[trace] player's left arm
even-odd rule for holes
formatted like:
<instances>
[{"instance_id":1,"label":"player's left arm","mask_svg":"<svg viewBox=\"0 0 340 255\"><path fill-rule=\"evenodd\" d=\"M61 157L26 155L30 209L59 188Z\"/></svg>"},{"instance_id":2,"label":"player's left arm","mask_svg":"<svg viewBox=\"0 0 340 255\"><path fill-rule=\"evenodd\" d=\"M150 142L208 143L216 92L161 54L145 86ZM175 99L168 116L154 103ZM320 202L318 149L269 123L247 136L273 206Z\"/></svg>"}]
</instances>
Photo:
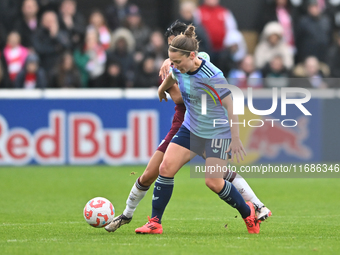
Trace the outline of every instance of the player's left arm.
<instances>
[{"instance_id":1,"label":"player's left arm","mask_svg":"<svg viewBox=\"0 0 340 255\"><path fill-rule=\"evenodd\" d=\"M178 85L175 85L173 86L169 89L167 91L170 95L170 96L175 104L182 104L184 103L183 99L181 95L180 89L179 89Z\"/></svg>"},{"instance_id":2,"label":"player's left arm","mask_svg":"<svg viewBox=\"0 0 340 255\"><path fill-rule=\"evenodd\" d=\"M165 60L164 61L161 67L159 73L159 77L160 75L162 80L163 80L169 75L171 63L170 59L169 58Z\"/></svg>"},{"instance_id":3,"label":"player's left arm","mask_svg":"<svg viewBox=\"0 0 340 255\"><path fill-rule=\"evenodd\" d=\"M232 139L228 149L227 152L231 151L231 160L233 161L235 156L239 164L241 158L243 161L246 154L246 152L240 139L239 134L239 130L238 126L230 124L231 136ZM238 121L238 116L233 114L233 103L232 98L230 93L229 95L222 99L222 103L223 107L227 110L228 114L229 123L237 123Z\"/></svg>"}]
</instances>

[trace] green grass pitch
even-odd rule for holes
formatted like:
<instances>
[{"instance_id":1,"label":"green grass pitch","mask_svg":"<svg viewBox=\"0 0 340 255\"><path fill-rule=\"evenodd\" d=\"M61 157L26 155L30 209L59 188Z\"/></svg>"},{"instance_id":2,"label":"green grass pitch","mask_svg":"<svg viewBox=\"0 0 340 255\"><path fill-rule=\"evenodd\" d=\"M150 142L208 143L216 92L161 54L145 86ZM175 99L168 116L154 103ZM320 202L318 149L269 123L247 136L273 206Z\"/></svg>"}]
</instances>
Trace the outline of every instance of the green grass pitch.
<instances>
[{"instance_id":1,"label":"green grass pitch","mask_svg":"<svg viewBox=\"0 0 340 255\"><path fill-rule=\"evenodd\" d=\"M87 200L97 196L107 197L113 204L117 215L123 212L127 196L135 180L144 170L144 166L130 167L89 166L83 167L53 167L33 166L29 167L0 167L0 254L128 254L302 254L340 254L340 179L247 179L258 196L273 212L273 216L261 225L261 231L259 235L248 234L244 223L237 211L223 202L204 185L204 180L191 178L188 167L183 168L176 177L174 192L163 218L164 233L160 235L135 235L134 229L143 225L151 213L151 204L152 188L142 201L136 211L132 222L113 233L108 233L103 229L97 229L90 226L85 222L82 212Z\"/></svg>"}]
</instances>

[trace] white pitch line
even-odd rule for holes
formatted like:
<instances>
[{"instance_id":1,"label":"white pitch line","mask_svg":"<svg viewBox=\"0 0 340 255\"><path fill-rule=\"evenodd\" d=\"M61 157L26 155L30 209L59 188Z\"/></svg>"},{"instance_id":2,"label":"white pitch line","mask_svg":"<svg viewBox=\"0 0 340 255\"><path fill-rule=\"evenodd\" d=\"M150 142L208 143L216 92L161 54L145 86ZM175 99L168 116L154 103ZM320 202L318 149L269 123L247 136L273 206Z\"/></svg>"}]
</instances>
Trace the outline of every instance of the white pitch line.
<instances>
[{"instance_id":1,"label":"white pitch line","mask_svg":"<svg viewBox=\"0 0 340 255\"><path fill-rule=\"evenodd\" d=\"M25 239L20 240L14 239L11 239L7 240L8 243L13 242L26 242L29 240Z\"/></svg>"}]
</instances>

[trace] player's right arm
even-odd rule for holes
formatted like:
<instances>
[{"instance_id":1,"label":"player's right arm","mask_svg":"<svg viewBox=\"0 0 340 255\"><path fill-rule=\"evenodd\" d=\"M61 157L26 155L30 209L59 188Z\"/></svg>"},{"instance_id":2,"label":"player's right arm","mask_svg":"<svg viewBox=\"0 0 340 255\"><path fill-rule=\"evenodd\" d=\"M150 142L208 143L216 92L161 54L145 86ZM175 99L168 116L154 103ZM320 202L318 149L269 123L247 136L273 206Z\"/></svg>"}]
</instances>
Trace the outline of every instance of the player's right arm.
<instances>
[{"instance_id":1,"label":"player's right arm","mask_svg":"<svg viewBox=\"0 0 340 255\"><path fill-rule=\"evenodd\" d=\"M240 139L239 132L239 127L235 125L230 125L231 137L231 142L227 151L227 152L231 151L231 160L233 161L235 156L236 158L238 163L240 163L240 159L244 160L243 154L245 157L246 153L246 152ZM222 103L223 107L227 110L229 122L234 123L238 123L238 116L233 114L233 103L231 95L229 93L229 95L222 99Z\"/></svg>"},{"instance_id":2,"label":"player's right arm","mask_svg":"<svg viewBox=\"0 0 340 255\"><path fill-rule=\"evenodd\" d=\"M170 75L166 77L166 78L159 87L158 89L158 93L160 101L160 102L164 99L166 101L167 101L167 97L165 93L165 91L169 90L176 82L176 80L171 76L173 75Z\"/></svg>"}]
</instances>

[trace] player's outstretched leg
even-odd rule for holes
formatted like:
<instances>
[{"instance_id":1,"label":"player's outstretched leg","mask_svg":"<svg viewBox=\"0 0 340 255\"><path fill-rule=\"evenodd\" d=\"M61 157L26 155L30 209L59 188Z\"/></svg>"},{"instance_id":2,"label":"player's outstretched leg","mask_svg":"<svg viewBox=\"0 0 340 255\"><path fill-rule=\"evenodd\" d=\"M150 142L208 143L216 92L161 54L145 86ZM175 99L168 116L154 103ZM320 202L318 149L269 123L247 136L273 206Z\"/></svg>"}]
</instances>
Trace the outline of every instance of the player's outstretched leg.
<instances>
[{"instance_id":1,"label":"player's outstretched leg","mask_svg":"<svg viewBox=\"0 0 340 255\"><path fill-rule=\"evenodd\" d=\"M148 222L143 226L134 230L138 234L162 234L163 230L161 223L161 220L165 209L171 197L174 185L174 177L166 177L159 175L155 183L152 201L152 216L151 220L148 216Z\"/></svg>"},{"instance_id":2,"label":"player's outstretched leg","mask_svg":"<svg viewBox=\"0 0 340 255\"><path fill-rule=\"evenodd\" d=\"M263 221L272 215L271 211L260 201L245 179L240 175L232 171L228 171L224 174L223 178L227 181L231 182L241 194L244 200L249 201L253 203L255 207L255 212L257 219Z\"/></svg>"},{"instance_id":3,"label":"player's outstretched leg","mask_svg":"<svg viewBox=\"0 0 340 255\"><path fill-rule=\"evenodd\" d=\"M160 225L159 220L156 216L152 218L151 219L148 215L148 221L145 225L141 227L136 229L135 232L138 234L161 234L163 233L163 229L161 223Z\"/></svg>"},{"instance_id":4,"label":"player's outstretched leg","mask_svg":"<svg viewBox=\"0 0 340 255\"><path fill-rule=\"evenodd\" d=\"M261 221L259 221L256 219L255 210L254 204L251 202L249 201L245 203L249 206L249 207L251 211L250 215L246 218L243 219L246 225L248 232L248 233L253 234L258 234L260 231L260 225Z\"/></svg>"},{"instance_id":5,"label":"player's outstretched leg","mask_svg":"<svg viewBox=\"0 0 340 255\"><path fill-rule=\"evenodd\" d=\"M161 223L162 217L166 207L171 197L174 185L174 176L181 167L190 160L191 156L190 150L186 148L171 142L165 154L164 159L160 166L159 175L155 183L153 192L152 205L152 216L151 220L148 216L148 223L141 227L136 229L135 232L138 234L161 234L163 230Z\"/></svg>"},{"instance_id":6,"label":"player's outstretched leg","mask_svg":"<svg viewBox=\"0 0 340 255\"><path fill-rule=\"evenodd\" d=\"M247 227L248 233L252 234L254 233L258 234L260 231L260 222L256 218L255 213L255 209L254 205L250 202L246 203L241 195L232 183L223 180L224 185L221 191L219 192L216 190L219 185L215 184L222 179L217 179L211 178L213 179L206 178L206 183L209 188L213 191L219 195L219 197L231 206L238 210L245 222Z\"/></svg>"},{"instance_id":7,"label":"player's outstretched leg","mask_svg":"<svg viewBox=\"0 0 340 255\"><path fill-rule=\"evenodd\" d=\"M137 207L139 203L145 196L150 186L156 179L158 175L159 171L159 167L164 155L164 153L160 151L156 151L149 162L149 163L144 172L137 180L133 186L126 202L126 208L122 214L114 218L112 222L106 226L105 225L105 229L109 232L114 232L123 225L128 224L132 220L133 214Z\"/></svg>"},{"instance_id":8,"label":"player's outstretched leg","mask_svg":"<svg viewBox=\"0 0 340 255\"><path fill-rule=\"evenodd\" d=\"M123 213L123 214L120 215L114 218L112 222L106 226L105 225L105 229L109 232L113 232L115 231L123 225L130 223L132 219L133 214L137 206L142 199L146 194L149 188L144 186L140 184L140 176L136 181L131 190L130 193L126 202L126 207Z\"/></svg>"},{"instance_id":9,"label":"player's outstretched leg","mask_svg":"<svg viewBox=\"0 0 340 255\"><path fill-rule=\"evenodd\" d=\"M272 215L272 212L265 206L263 206L259 208L257 207L255 208L256 216L258 220L263 221L265 220Z\"/></svg>"},{"instance_id":10,"label":"player's outstretched leg","mask_svg":"<svg viewBox=\"0 0 340 255\"><path fill-rule=\"evenodd\" d=\"M132 217L129 218L127 217L123 214L121 214L113 219L111 223L106 226L105 225L105 230L107 230L109 232L113 232L115 231L123 225L130 223L132 219Z\"/></svg>"}]
</instances>

